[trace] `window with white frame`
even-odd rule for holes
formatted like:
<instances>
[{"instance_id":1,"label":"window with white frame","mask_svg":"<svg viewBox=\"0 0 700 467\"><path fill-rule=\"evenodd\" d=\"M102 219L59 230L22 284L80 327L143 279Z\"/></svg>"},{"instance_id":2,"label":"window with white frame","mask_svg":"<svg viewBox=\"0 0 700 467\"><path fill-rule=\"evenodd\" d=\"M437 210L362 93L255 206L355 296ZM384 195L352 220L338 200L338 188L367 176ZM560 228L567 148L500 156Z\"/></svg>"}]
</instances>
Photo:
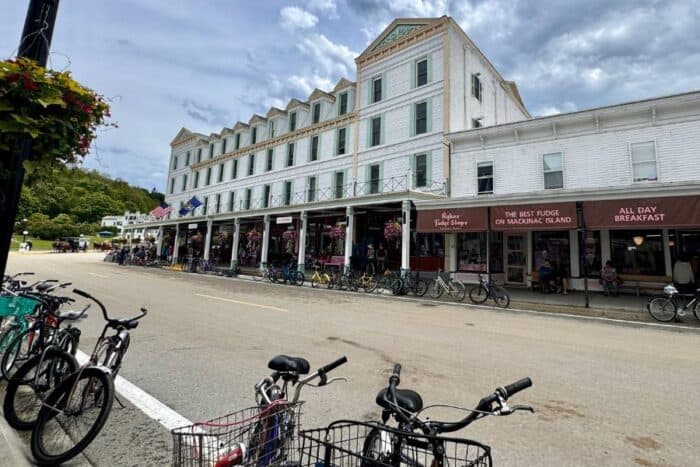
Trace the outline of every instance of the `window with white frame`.
<instances>
[{"instance_id":1,"label":"window with white frame","mask_svg":"<svg viewBox=\"0 0 700 467\"><path fill-rule=\"evenodd\" d=\"M320 103L315 103L313 104L312 115L312 124L316 124L319 123L320 119L321 107L321 103L319 102Z\"/></svg>"},{"instance_id":2,"label":"window with white frame","mask_svg":"<svg viewBox=\"0 0 700 467\"><path fill-rule=\"evenodd\" d=\"M249 158L248 175L249 176L250 176L254 175L255 169L255 154L250 154Z\"/></svg>"},{"instance_id":3,"label":"window with white frame","mask_svg":"<svg viewBox=\"0 0 700 467\"><path fill-rule=\"evenodd\" d=\"M272 120L270 120L268 124L269 137L270 139L274 138L275 134L275 128L274 121Z\"/></svg>"},{"instance_id":4,"label":"window with white frame","mask_svg":"<svg viewBox=\"0 0 700 467\"><path fill-rule=\"evenodd\" d=\"M314 161L318 160L319 139L319 135L315 135L311 137L310 152L310 161Z\"/></svg>"},{"instance_id":5,"label":"window with white frame","mask_svg":"<svg viewBox=\"0 0 700 467\"><path fill-rule=\"evenodd\" d=\"M257 140L257 126L253 126L251 132L251 144L256 144Z\"/></svg>"},{"instance_id":6,"label":"window with white frame","mask_svg":"<svg viewBox=\"0 0 700 467\"><path fill-rule=\"evenodd\" d=\"M262 207L265 208L269 207L269 203L271 187L269 184L263 186L263 190Z\"/></svg>"},{"instance_id":7,"label":"window with white frame","mask_svg":"<svg viewBox=\"0 0 700 467\"><path fill-rule=\"evenodd\" d=\"M296 130L296 119L297 115L296 112L291 112L289 115L289 131L291 132Z\"/></svg>"},{"instance_id":8,"label":"window with white frame","mask_svg":"<svg viewBox=\"0 0 700 467\"><path fill-rule=\"evenodd\" d=\"M346 153L346 128L341 128L337 130L337 146L336 151L337 155L342 155Z\"/></svg>"},{"instance_id":9,"label":"window with white frame","mask_svg":"<svg viewBox=\"0 0 700 467\"><path fill-rule=\"evenodd\" d=\"M382 93L382 77L380 76L373 79L371 83L372 85L371 94L372 98L371 102L374 103L380 102L383 98Z\"/></svg>"},{"instance_id":10,"label":"window with white frame","mask_svg":"<svg viewBox=\"0 0 700 467\"><path fill-rule=\"evenodd\" d=\"M292 185L293 187L292 181L285 181L284 184L284 200L283 198L284 205L290 205L292 200Z\"/></svg>"},{"instance_id":11,"label":"window with white frame","mask_svg":"<svg viewBox=\"0 0 700 467\"><path fill-rule=\"evenodd\" d=\"M415 114L415 119L414 126L416 135L423 134L428 131L428 114L427 116L428 111L427 109L428 105L427 102L416 103L414 112Z\"/></svg>"},{"instance_id":12,"label":"window with white frame","mask_svg":"<svg viewBox=\"0 0 700 467\"><path fill-rule=\"evenodd\" d=\"M419 87L424 85L428 83L428 62L427 58L417 61L416 66L416 86Z\"/></svg>"},{"instance_id":13,"label":"window with white frame","mask_svg":"<svg viewBox=\"0 0 700 467\"><path fill-rule=\"evenodd\" d=\"M339 99L340 97L339 110L339 115L343 115L347 113L348 105L348 93L346 92L341 94L340 93Z\"/></svg>"},{"instance_id":14,"label":"window with white frame","mask_svg":"<svg viewBox=\"0 0 700 467\"><path fill-rule=\"evenodd\" d=\"M471 92L472 96L481 102L482 100L483 89L479 73L471 74Z\"/></svg>"},{"instance_id":15,"label":"window with white frame","mask_svg":"<svg viewBox=\"0 0 700 467\"><path fill-rule=\"evenodd\" d=\"M312 202L316 200L316 185L317 179L315 176L311 176L308 178L307 197L307 202Z\"/></svg>"},{"instance_id":16,"label":"window with white frame","mask_svg":"<svg viewBox=\"0 0 700 467\"><path fill-rule=\"evenodd\" d=\"M287 147L287 154L286 167L292 167L294 164L294 158L295 144L293 143L289 143Z\"/></svg>"},{"instance_id":17,"label":"window with white frame","mask_svg":"<svg viewBox=\"0 0 700 467\"><path fill-rule=\"evenodd\" d=\"M478 194L488 194L493 193L493 162L490 161L486 162L479 162L477 165L477 178Z\"/></svg>"},{"instance_id":18,"label":"window with white frame","mask_svg":"<svg viewBox=\"0 0 700 467\"><path fill-rule=\"evenodd\" d=\"M268 172L272 170L273 168L273 150L274 149L270 148L267 150L266 157L266 171Z\"/></svg>"},{"instance_id":19,"label":"window with white frame","mask_svg":"<svg viewBox=\"0 0 700 467\"><path fill-rule=\"evenodd\" d=\"M371 123L370 146L376 146L381 144L381 116L371 118Z\"/></svg>"},{"instance_id":20,"label":"window with white frame","mask_svg":"<svg viewBox=\"0 0 700 467\"><path fill-rule=\"evenodd\" d=\"M563 188L563 174L562 153L552 153L543 155L544 189L554 189Z\"/></svg>"},{"instance_id":21,"label":"window with white frame","mask_svg":"<svg viewBox=\"0 0 700 467\"><path fill-rule=\"evenodd\" d=\"M428 175L427 154L419 154L415 156L415 172L414 176L416 188L422 187L426 187L428 183Z\"/></svg>"},{"instance_id":22,"label":"window with white frame","mask_svg":"<svg viewBox=\"0 0 700 467\"><path fill-rule=\"evenodd\" d=\"M379 193L380 189L380 164L374 164L369 167L369 194L375 194Z\"/></svg>"},{"instance_id":23,"label":"window with white frame","mask_svg":"<svg viewBox=\"0 0 700 467\"><path fill-rule=\"evenodd\" d=\"M345 174L342 170L334 173L334 194L336 199L342 198L344 193L344 178Z\"/></svg>"},{"instance_id":24,"label":"window with white frame","mask_svg":"<svg viewBox=\"0 0 700 467\"><path fill-rule=\"evenodd\" d=\"M651 142L634 143L630 144L631 157L632 161L633 177L634 182L649 181L657 181L657 170L655 148L655 144L652 140Z\"/></svg>"}]
</instances>

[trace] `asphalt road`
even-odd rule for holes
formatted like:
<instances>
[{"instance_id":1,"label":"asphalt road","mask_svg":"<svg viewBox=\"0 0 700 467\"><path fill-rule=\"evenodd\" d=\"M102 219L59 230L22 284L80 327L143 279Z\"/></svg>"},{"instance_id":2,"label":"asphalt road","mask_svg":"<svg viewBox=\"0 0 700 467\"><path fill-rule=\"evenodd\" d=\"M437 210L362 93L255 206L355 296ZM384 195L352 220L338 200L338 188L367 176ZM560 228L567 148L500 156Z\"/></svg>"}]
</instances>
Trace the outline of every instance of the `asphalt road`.
<instances>
[{"instance_id":1,"label":"asphalt road","mask_svg":"<svg viewBox=\"0 0 700 467\"><path fill-rule=\"evenodd\" d=\"M335 372L350 381L306 391L303 424L309 429L339 418L377 419L380 411L373 401L377 391L385 385L393 362L403 363L402 387L418 390L427 405L439 403L470 407L496 387L530 375L535 386L515 397L513 402L533 405L537 413L481 420L463 434L492 446L495 464L512 466L619 465L699 465L696 433L700 433L700 334L651 327L625 326L542 315L504 312L466 306L460 307L293 287L114 265L102 262L99 254L11 255L9 271L34 270L38 276L69 280L103 300L112 314L122 316L136 315L140 306L148 306L150 314L132 334L132 342L121 375L189 420L203 420L254 405L252 386L265 375L268 358L280 353L306 357L315 368L345 354L350 362ZM126 409L115 408L102 434L86 454L96 465L162 465L170 462L170 436L165 428L128 403ZM103 322L95 310L83 325L82 349L88 354ZM431 411L432 419L458 420L462 413L444 408Z\"/></svg>"}]
</instances>

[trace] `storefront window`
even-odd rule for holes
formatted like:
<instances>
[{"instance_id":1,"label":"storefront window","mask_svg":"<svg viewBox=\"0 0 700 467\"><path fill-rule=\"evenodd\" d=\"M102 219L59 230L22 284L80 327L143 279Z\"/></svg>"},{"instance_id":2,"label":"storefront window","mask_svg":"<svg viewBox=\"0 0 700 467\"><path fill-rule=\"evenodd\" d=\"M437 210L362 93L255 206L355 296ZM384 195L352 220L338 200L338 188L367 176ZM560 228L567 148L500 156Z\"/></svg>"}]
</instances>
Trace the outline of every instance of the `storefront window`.
<instances>
[{"instance_id":1,"label":"storefront window","mask_svg":"<svg viewBox=\"0 0 700 467\"><path fill-rule=\"evenodd\" d=\"M445 253L444 246L444 234L440 233L414 233L414 240L411 244L411 256L437 256L444 257Z\"/></svg>"},{"instance_id":2,"label":"storefront window","mask_svg":"<svg viewBox=\"0 0 700 467\"><path fill-rule=\"evenodd\" d=\"M700 277L700 231L669 231L669 244L672 256L672 263L674 266L679 259L683 258L690 263L694 275L696 279L695 283L697 284Z\"/></svg>"},{"instance_id":3,"label":"storefront window","mask_svg":"<svg viewBox=\"0 0 700 467\"><path fill-rule=\"evenodd\" d=\"M601 248L600 231L586 231L582 248L583 260L582 273L590 277L596 278L600 276L600 272L602 268L602 261Z\"/></svg>"},{"instance_id":4,"label":"storefront window","mask_svg":"<svg viewBox=\"0 0 700 467\"><path fill-rule=\"evenodd\" d=\"M641 231L627 230L610 231L611 253L611 261L619 274L631 274L661 276L665 276L665 265L663 249L662 230L647 230Z\"/></svg>"},{"instance_id":5,"label":"storefront window","mask_svg":"<svg viewBox=\"0 0 700 467\"><path fill-rule=\"evenodd\" d=\"M458 233L457 239L458 270L462 272L487 272L487 266L486 262L487 254L487 232L470 232L468 233ZM490 268L491 272L503 272L503 236L501 232L490 232Z\"/></svg>"},{"instance_id":6,"label":"storefront window","mask_svg":"<svg viewBox=\"0 0 700 467\"><path fill-rule=\"evenodd\" d=\"M546 259L548 260L553 268L562 268L568 276L570 273L570 266L569 231L551 231L549 232L533 232L533 258L534 260L533 271L538 271Z\"/></svg>"}]
</instances>

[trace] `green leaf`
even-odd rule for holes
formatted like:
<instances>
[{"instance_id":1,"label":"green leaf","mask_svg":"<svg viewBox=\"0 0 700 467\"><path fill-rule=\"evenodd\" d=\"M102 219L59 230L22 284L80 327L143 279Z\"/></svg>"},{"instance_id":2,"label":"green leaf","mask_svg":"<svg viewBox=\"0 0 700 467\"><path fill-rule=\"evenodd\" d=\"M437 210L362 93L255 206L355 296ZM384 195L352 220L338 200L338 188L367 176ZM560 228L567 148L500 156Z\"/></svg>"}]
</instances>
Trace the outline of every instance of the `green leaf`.
<instances>
[{"instance_id":1,"label":"green leaf","mask_svg":"<svg viewBox=\"0 0 700 467\"><path fill-rule=\"evenodd\" d=\"M0 101L0 111L7 111L14 110L14 108L9 102L5 101Z\"/></svg>"},{"instance_id":2,"label":"green leaf","mask_svg":"<svg viewBox=\"0 0 700 467\"><path fill-rule=\"evenodd\" d=\"M65 101L59 97L47 97L43 99L37 99L37 103L38 103L45 108L51 105L58 105L62 107L65 107L66 105ZM0 110L2 110L1 106Z\"/></svg>"}]
</instances>

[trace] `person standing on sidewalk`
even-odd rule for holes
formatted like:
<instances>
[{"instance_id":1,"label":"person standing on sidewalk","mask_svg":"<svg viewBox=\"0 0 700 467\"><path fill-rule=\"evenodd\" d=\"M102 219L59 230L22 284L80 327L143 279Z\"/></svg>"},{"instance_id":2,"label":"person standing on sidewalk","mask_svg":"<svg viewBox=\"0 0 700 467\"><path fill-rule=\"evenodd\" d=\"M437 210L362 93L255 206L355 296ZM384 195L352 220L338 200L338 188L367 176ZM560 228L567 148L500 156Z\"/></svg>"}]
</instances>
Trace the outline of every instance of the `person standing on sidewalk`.
<instances>
[{"instance_id":1,"label":"person standing on sidewalk","mask_svg":"<svg viewBox=\"0 0 700 467\"><path fill-rule=\"evenodd\" d=\"M695 292L695 280L692 268L686 256L682 254L673 266L673 280L680 293L690 294Z\"/></svg>"}]
</instances>

